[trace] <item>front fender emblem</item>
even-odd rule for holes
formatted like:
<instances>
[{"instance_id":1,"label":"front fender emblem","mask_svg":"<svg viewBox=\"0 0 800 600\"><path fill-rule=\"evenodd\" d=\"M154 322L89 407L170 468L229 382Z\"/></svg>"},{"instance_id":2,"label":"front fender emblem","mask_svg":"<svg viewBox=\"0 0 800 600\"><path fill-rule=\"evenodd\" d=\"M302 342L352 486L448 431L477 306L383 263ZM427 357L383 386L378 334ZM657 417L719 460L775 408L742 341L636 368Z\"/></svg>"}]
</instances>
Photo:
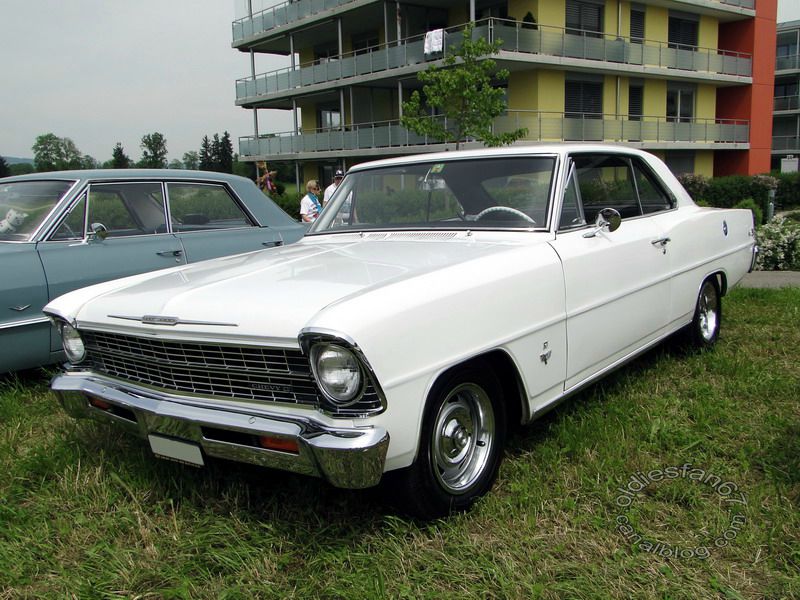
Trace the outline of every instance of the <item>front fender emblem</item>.
<instances>
[{"instance_id":1,"label":"front fender emblem","mask_svg":"<svg viewBox=\"0 0 800 600\"><path fill-rule=\"evenodd\" d=\"M10 309L15 311L20 312L27 310L31 305L29 304L27 305L18 305L9 307Z\"/></svg>"}]
</instances>

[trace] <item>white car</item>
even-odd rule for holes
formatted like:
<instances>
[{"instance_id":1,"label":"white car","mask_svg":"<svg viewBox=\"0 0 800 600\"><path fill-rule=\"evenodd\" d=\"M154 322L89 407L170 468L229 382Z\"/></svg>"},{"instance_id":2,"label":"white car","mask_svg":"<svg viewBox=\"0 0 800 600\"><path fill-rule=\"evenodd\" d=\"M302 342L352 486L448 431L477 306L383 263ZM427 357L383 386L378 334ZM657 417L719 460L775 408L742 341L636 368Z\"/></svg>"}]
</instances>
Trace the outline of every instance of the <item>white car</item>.
<instances>
[{"instance_id":1,"label":"white car","mask_svg":"<svg viewBox=\"0 0 800 600\"><path fill-rule=\"evenodd\" d=\"M428 518L467 508L494 484L508 427L534 419L566 397L681 329L699 348L712 346L720 333L721 297L753 267L756 249L751 212L697 207L662 162L646 152L617 146L564 144L422 155L367 163L351 168L331 204L299 243L102 283L64 295L44 308L60 329L69 364L51 384L69 415L98 418L141 435L158 456L200 466L211 456L322 477L335 486L361 489L391 478L409 511Z\"/></svg>"}]
</instances>

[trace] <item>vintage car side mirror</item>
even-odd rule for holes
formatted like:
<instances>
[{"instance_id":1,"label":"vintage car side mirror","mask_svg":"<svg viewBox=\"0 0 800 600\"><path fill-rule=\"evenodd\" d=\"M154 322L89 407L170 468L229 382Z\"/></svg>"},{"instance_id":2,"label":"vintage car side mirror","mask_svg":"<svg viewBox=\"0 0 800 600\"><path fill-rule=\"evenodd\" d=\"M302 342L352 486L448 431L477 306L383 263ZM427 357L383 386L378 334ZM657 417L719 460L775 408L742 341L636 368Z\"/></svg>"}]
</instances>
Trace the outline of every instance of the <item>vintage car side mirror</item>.
<instances>
[{"instance_id":1,"label":"vintage car side mirror","mask_svg":"<svg viewBox=\"0 0 800 600\"><path fill-rule=\"evenodd\" d=\"M106 239L108 235L108 229L104 224L97 222L91 224L90 229L91 228L90 239L97 239L102 240Z\"/></svg>"},{"instance_id":2,"label":"vintage car side mirror","mask_svg":"<svg viewBox=\"0 0 800 600\"><path fill-rule=\"evenodd\" d=\"M621 226L621 215L616 209L610 208L604 208L599 211L596 218L594 229L584 234L583 237L588 238L596 236L601 231L614 232Z\"/></svg>"}]
</instances>

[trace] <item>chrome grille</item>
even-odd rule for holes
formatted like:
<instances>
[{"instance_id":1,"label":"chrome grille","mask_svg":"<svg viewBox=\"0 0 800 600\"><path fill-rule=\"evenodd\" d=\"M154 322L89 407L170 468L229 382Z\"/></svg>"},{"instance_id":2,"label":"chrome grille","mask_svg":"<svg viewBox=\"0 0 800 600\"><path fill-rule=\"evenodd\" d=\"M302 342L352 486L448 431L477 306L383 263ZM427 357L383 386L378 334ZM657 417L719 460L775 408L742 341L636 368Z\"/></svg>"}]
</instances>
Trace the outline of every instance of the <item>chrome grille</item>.
<instances>
[{"instance_id":1,"label":"chrome grille","mask_svg":"<svg viewBox=\"0 0 800 600\"><path fill-rule=\"evenodd\" d=\"M139 337L101 332L81 331L87 350L87 366L109 376L162 389L205 396L316 406L324 402L313 379L307 359L300 350L187 342ZM364 395L357 404L343 409L332 409L328 412L344 416L374 412L381 409L381 403L372 385L368 385Z\"/></svg>"}]
</instances>

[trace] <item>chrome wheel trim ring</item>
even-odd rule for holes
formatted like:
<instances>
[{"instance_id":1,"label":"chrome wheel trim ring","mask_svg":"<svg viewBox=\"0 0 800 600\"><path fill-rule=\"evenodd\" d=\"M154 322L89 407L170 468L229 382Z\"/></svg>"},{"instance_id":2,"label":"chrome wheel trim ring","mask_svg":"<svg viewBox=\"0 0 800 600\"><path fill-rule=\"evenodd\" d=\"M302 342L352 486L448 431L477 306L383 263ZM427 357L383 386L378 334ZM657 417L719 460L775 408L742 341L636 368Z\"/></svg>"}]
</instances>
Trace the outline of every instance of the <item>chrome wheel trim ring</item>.
<instances>
[{"instance_id":1,"label":"chrome wheel trim ring","mask_svg":"<svg viewBox=\"0 0 800 600\"><path fill-rule=\"evenodd\" d=\"M493 451L495 440L494 413L489 395L479 386L472 383L463 383L451 390L437 412L432 433L432 466L435 477L444 490L452 494L465 494L484 472Z\"/></svg>"},{"instance_id":2,"label":"chrome wheel trim ring","mask_svg":"<svg viewBox=\"0 0 800 600\"><path fill-rule=\"evenodd\" d=\"M706 282L701 289L698 305L698 311L700 334L706 342L710 342L716 334L719 321L719 298L715 286L710 282Z\"/></svg>"}]
</instances>

